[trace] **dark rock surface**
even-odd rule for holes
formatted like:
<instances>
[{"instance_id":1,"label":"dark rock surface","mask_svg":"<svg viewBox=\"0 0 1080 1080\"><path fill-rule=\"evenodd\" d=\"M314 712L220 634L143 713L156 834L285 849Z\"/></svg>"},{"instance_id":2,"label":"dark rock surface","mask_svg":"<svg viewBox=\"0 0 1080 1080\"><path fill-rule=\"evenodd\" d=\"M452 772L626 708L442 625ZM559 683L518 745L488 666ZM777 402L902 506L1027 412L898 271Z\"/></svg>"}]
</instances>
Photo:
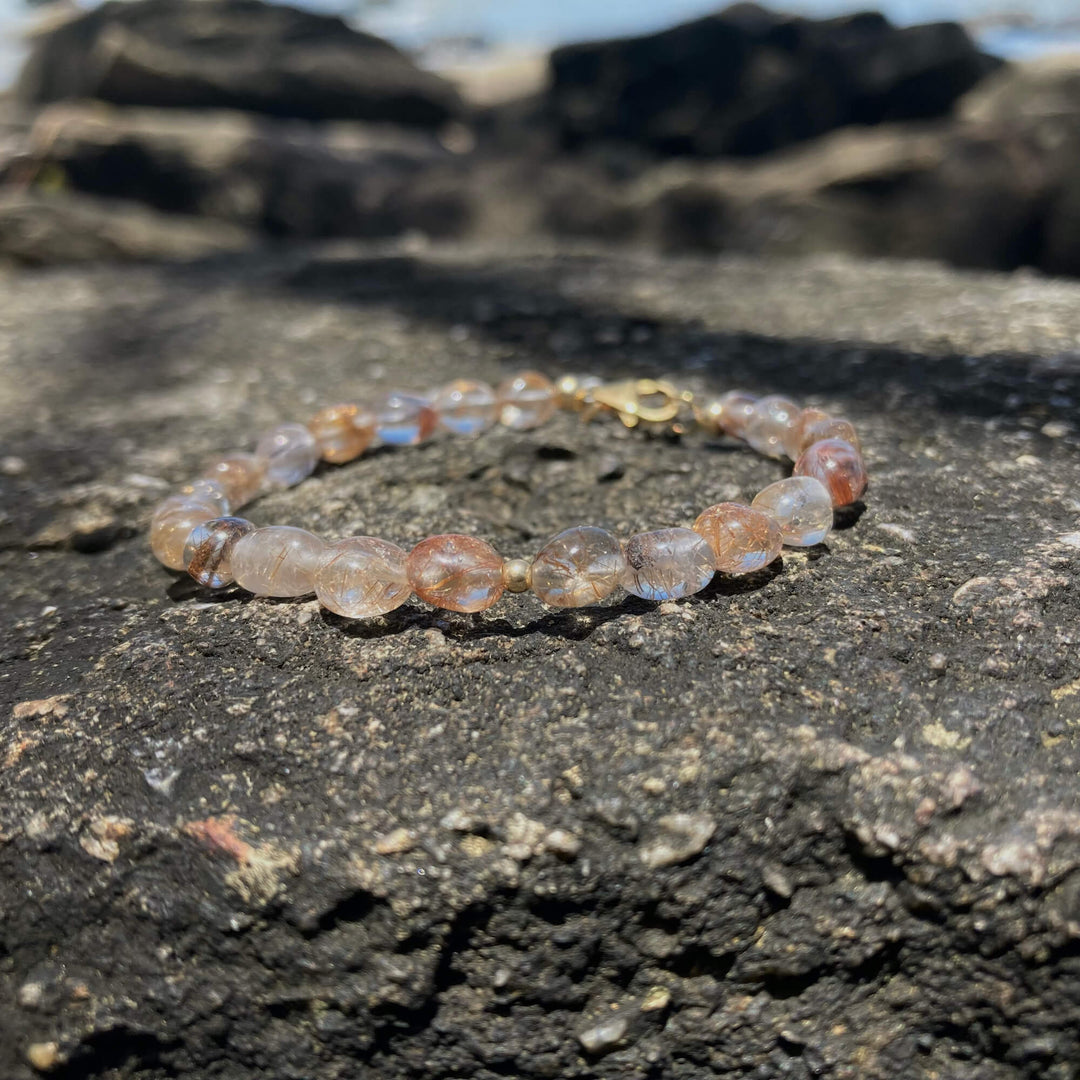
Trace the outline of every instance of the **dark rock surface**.
<instances>
[{"instance_id":1,"label":"dark rock surface","mask_svg":"<svg viewBox=\"0 0 1080 1080\"><path fill-rule=\"evenodd\" d=\"M91 98L118 104L184 108L239 109L282 117L384 121L434 128L461 113L461 100L448 82L418 68L402 52L380 38L350 29L342 20L259 0L137 0L131 3L112 0L37 37L16 87L16 99L33 106L60 100Z\"/></svg>"},{"instance_id":2,"label":"dark rock surface","mask_svg":"<svg viewBox=\"0 0 1080 1080\"><path fill-rule=\"evenodd\" d=\"M846 125L933 118L948 114L955 101L1001 62L981 53L958 24L942 23L896 29L880 14L869 12L820 22L771 12L752 4L737 4L723 12L642 37L567 46L553 51L548 106L565 145L576 148L607 139L636 144L664 155L759 155Z\"/></svg>"},{"instance_id":3,"label":"dark rock surface","mask_svg":"<svg viewBox=\"0 0 1080 1080\"><path fill-rule=\"evenodd\" d=\"M0 706L0 1075L133 1078L530 1077L1071 1078L1080 1052L1080 852L1078 639L1080 288L1066 283L847 261L709 261L339 248L327 253L181 267L4 273L0 295L0 578L4 583ZM493 379L523 366L616 374L674 371L682 381L783 391L850 416L862 434L873 478L865 512L843 521L824 549L788 553L776 570L661 608L633 600L591 611L554 613L523 597L473 618L408 606L379 622L348 624L311 604L204 595L158 568L145 546L148 507L211 456L322 403L392 385L424 387L467 373ZM564 415L540 431L377 454L254 505L250 516L337 534L368 531L405 543L450 528L487 536L507 555L525 555L567 522L592 521L620 530L680 524L720 497L747 496L782 470L745 452L691 438L679 444Z\"/></svg>"}]
</instances>

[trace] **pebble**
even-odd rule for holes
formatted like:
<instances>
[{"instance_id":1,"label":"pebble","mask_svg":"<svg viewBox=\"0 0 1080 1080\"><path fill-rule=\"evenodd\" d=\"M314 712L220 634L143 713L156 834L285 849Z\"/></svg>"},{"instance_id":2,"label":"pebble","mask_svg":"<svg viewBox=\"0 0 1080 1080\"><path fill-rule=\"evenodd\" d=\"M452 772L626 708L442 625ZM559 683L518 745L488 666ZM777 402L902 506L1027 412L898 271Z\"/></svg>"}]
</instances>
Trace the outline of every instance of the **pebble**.
<instances>
[{"instance_id":1,"label":"pebble","mask_svg":"<svg viewBox=\"0 0 1080 1080\"><path fill-rule=\"evenodd\" d=\"M621 1041L625 1035L628 1027L626 1017L616 1016L578 1033L578 1039L584 1049L591 1054L597 1054L609 1049Z\"/></svg>"},{"instance_id":2,"label":"pebble","mask_svg":"<svg viewBox=\"0 0 1080 1080\"><path fill-rule=\"evenodd\" d=\"M693 858L704 849L716 829L716 821L710 816L702 814L676 813L659 818L658 824L662 833L641 848L640 860L651 870L678 864Z\"/></svg>"}]
</instances>

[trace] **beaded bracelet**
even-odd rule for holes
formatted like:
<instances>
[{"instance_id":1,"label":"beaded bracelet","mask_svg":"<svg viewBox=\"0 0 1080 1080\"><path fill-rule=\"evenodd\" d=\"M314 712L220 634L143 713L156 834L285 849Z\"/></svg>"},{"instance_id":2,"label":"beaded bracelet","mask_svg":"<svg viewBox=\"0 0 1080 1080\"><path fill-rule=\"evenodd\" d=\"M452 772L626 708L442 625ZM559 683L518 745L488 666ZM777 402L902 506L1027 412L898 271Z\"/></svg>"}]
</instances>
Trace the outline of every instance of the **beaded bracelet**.
<instances>
[{"instance_id":1,"label":"beaded bracelet","mask_svg":"<svg viewBox=\"0 0 1080 1080\"><path fill-rule=\"evenodd\" d=\"M853 425L813 408L802 409L783 396L755 397L737 390L703 402L663 381L639 379L613 383L566 377L554 383L536 372L524 372L494 388L479 381L457 380L430 398L392 392L371 408L342 404L320 410L306 426L287 422L264 436L253 454L235 453L214 462L205 473L155 508L150 531L151 550L166 567L186 571L201 585L217 589L234 583L256 595L286 597L315 594L323 606L344 617L365 618L386 614L414 595L438 608L474 613L493 606L505 592L532 592L545 604L566 609L606 600L619 587L650 601L674 600L703 590L715 573L751 574L777 559L783 546L807 547L823 542L833 525L833 509L859 500L868 481ZM499 423L516 430L534 429L552 417L557 408L577 410L587 419L598 413L614 413L627 427L642 425L683 432L690 418L707 432L739 438L769 458L794 460L793 476L767 485L748 506L727 501L704 509L692 526L637 533L624 541L596 526L572 526L550 539L533 559L503 559L488 542L463 534L429 536L408 552L386 540L363 536L328 542L303 529L289 526L258 527L232 513L265 491L291 487L312 473L320 460L335 464L350 462L375 445L416 445L440 430L473 437Z\"/></svg>"}]
</instances>

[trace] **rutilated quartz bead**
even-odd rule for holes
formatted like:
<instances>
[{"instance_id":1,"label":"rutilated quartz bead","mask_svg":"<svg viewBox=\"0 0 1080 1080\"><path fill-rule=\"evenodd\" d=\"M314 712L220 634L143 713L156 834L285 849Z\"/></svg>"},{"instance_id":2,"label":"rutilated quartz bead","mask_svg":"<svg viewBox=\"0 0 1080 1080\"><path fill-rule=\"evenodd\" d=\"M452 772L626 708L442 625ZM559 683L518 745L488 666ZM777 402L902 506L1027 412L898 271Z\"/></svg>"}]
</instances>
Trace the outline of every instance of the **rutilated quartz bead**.
<instances>
[{"instance_id":1,"label":"rutilated quartz bead","mask_svg":"<svg viewBox=\"0 0 1080 1080\"><path fill-rule=\"evenodd\" d=\"M208 521L193 529L187 540L184 553L186 568L191 577L201 585L211 588L221 588L233 582L232 556L239 541L254 530L255 526L247 519L225 516Z\"/></svg>"},{"instance_id":2,"label":"rutilated quartz bead","mask_svg":"<svg viewBox=\"0 0 1080 1080\"><path fill-rule=\"evenodd\" d=\"M243 537L232 551L232 571L237 584L255 595L281 597L293 597L305 595L314 591L314 579L316 571L325 557L326 545L324 540L306 530L290 526L271 526L257 529Z\"/></svg>"},{"instance_id":3,"label":"rutilated quartz bead","mask_svg":"<svg viewBox=\"0 0 1080 1080\"><path fill-rule=\"evenodd\" d=\"M757 397L743 391L730 391L695 408L695 420L710 433L723 434L738 438L743 437L746 426L753 416Z\"/></svg>"},{"instance_id":4,"label":"rutilated quartz bead","mask_svg":"<svg viewBox=\"0 0 1080 1080\"><path fill-rule=\"evenodd\" d=\"M449 384L438 393L433 402L433 407L441 427L455 434L466 436L478 435L494 426L498 418L499 407L494 390L488 383L472 380L459 379Z\"/></svg>"},{"instance_id":5,"label":"rutilated quartz bead","mask_svg":"<svg viewBox=\"0 0 1080 1080\"><path fill-rule=\"evenodd\" d=\"M265 463L267 484L278 488L291 487L312 474L320 458L320 452L314 436L303 424L287 423L278 426L260 440L256 449L256 456Z\"/></svg>"},{"instance_id":6,"label":"rutilated quartz bead","mask_svg":"<svg viewBox=\"0 0 1080 1080\"><path fill-rule=\"evenodd\" d=\"M771 515L780 526L785 545L804 547L821 543L832 529L833 515L832 503L828 492L818 480L812 477L794 476L776 482L763 489L753 500L752 506Z\"/></svg>"},{"instance_id":7,"label":"rutilated quartz bead","mask_svg":"<svg viewBox=\"0 0 1080 1080\"><path fill-rule=\"evenodd\" d=\"M770 395L759 400L754 407L753 415L746 424L742 436L753 449L766 456L776 458L785 456L784 442L786 436L795 424L800 411L798 406L787 398L777 395Z\"/></svg>"},{"instance_id":8,"label":"rutilated quartz bead","mask_svg":"<svg viewBox=\"0 0 1080 1080\"><path fill-rule=\"evenodd\" d=\"M368 448L374 437L374 417L353 404L341 404L321 409L306 425L314 437L322 460L335 464L342 464L356 459Z\"/></svg>"},{"instance_id":9,"label":"rutilated quartz bead","mask_svg":"<svg viewBox=\"0 0 1080 1080\"><path fill-rule=\"evenodd\" d=\"M604 600L617 588L626 569L626 561L617 538L605 530L591 526L577 526L562 531L548 541L532 561L532 591L543 602L554 607L577 607L590 605Z\"/></svg>"},{"instance_id":10,"label":"rutilated quartz bead","mask_svg":"<svg viewBox=\"0 0 1080 1080\"><path fill-rule=\"evenodd\" d=\"M252 454L237 452L216 461L203 473L205 477L218 483L223 487L233 509L239 508L251 500L260 492L265 475L265 464Z\"/></svg>"},{"instance_id":11,"label":"rutilated quartz bead","mask_svg":"<svg viewBox=\"0 0 1080 1080\"><path fill-rule=\"evenodd\" d=\"M784 442L784 449L787 456L793 461L797 459L803 448L804 431L809 427L819 422L831 419L828 413L814 407L808 407L801 410L791 428L785 433Z\"/></svg>"},{"instance_id":12,"label":"rutilated quartz bead","mask_svg":"<svg viewBox=\"0 0 1080 1080\"><path fill-rule=\"evenodd\" d=\"M217 509L216 516L227 516L233 507L223 484L218 481L203 477L194 480L180 487L180 496L188 498L212 502Z\"/></svg>"},{"instance_id":13,"label":"rutilated quartz bead","mask_svg":"<svg viewBox=\"0 0 1080 1080\"><path fill-rule=\"evenodd\" d=\"M838 438L848 442L860 451L861 445L854 427L847 419L826 416L824 419L817 420L804 426L802 430L800 453L813 443L832 438Z\"/></svg>"},{"instance_id":14,"label":"rutilated quartz bead","mask_svg":"<svg viewBox=\"0 0 1080 1080\"><path fill-rule=\"evenodd\" d=\"M517 430L527 430L540 426L552 417L557 407L555 387L549 379L535 371L526 371L502 382L497 389L500 422L506 427Z\"/></svg>"},{"instance_id":15,"label":"rutilated quartz bead","mask_svg":"<svg viewBox=\"0 0 1080 1080\"><path fill-rule=\"evenodd\" d=\"M868 483L867 472L860 452L850 443L837 437L815 442L805 449L794 465L793 475L813 477L820 481L828 491L834 507L847 506L857 501L865 491Z\"/></svg>"},{"instance_id":16,"label":"rutilated quartz bead","mask_svg":"<svg viewBox=\"0 0 1080 1080\"><path fill-rule=\"evenodd\" d=\"M696 532L682 528L670 528L635 534L628 539L624 546L626 565L621 582L627 591L645 599L657 601L677 599L698 592L706 586L714 575L714 556L709 544Z\"/></svg>"},{"instance_id":17,"label":"rutilated quartz bead","mask_svg":"<svg viewBox=\"0 0 1080 1080\"><path fill-rule=\"evenodd\" d=\"M469 613L485 610L498 601L504 591L503 560L491 545L475 537L458 534L442 534L425 539L414 547L407 558L406 567L410 585L419 598L435 606L449 610Z\"/></svg>"},{"instance_id":18,"label":"rutilated quartz bead","mask_svg":"<svg viewBox=\"0 0 1080 1080\"><path fill-rule=\"evenodd\" d=\"M395 609L408 600L412 593L406 570L407 553L396 545L374 537L361 536L344 539L326 545L323 559L314 575L315 593L321 604L332 612L350 618L366 618L381 615Z\"/></svg>"},{"instance_id":19,"label":"rutilated quartz bead","mask_svg":"<svg viewBox=\"0 0 1080 1080\"><path fill-rule=\"evenodd\" d=\"M188 537L194 528L218 516L217 506L213 501L192 496L174 495L165 500L156 507L150 523L150 541L153 554L165 566L174 570L186 570L184 551Z\"/></svg>"},{"instance_id":20,"label":"rutilated quartz bead","mask_svg":"<svg viewBox=\"0 0 1080 1080\"><path fill-rule=\"evenodd\" d=\"M717 571L732 575L749 574L773 562L780 554L783 544L783 535L777 522L766 513L741 504L726 502L709 507L698 516L692 528L707 541L713 552Z\"/></svg>"},{"instance_id":21,"label":"rutilated quartz bead","mask_svg":"<svg viewBox=\"0 0 1080 1080\"><path fill-rule=\"evenodd\" d=\"M387 393L375 406L375 429L377 441L383 445L398 446L416 445L426 440L436 431L437 417L427 398L396 392Z\"/></svg>"}]
</instances>

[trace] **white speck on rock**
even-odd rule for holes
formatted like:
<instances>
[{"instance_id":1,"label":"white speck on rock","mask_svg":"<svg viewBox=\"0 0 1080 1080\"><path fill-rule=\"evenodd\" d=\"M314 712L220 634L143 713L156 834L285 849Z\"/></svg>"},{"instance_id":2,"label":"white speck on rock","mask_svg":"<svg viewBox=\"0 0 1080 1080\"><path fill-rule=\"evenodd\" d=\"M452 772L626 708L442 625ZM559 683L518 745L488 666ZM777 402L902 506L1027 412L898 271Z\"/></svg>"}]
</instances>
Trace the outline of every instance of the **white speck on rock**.
<instances>
[{"instance_id":1,"label":"white speck on rock","mask_svg":"<svg viewBox=\"0 0 1080 1080\"><path fill-rule=\"evenodd\" d=\"M675 865L691 859L703 850L716 829L716 821L706 814L675 813L658 819L661 834L642 847L640 854L641 861L651 869Z\"/></svg>"},{"instance_id":2,"label":"white speck on rock","mask_svg":"<svg viewBox=\"0 0 1080 1080\"><path fill-rule=\"evenodd\" d=\"M621 1016L617 1016L600 1023L579 1033L578 1038L583 1048L590 1054L597 1054L609 1049L622 1040L627 1030L627 1020Z\"/></svg>"}]
</instances>

